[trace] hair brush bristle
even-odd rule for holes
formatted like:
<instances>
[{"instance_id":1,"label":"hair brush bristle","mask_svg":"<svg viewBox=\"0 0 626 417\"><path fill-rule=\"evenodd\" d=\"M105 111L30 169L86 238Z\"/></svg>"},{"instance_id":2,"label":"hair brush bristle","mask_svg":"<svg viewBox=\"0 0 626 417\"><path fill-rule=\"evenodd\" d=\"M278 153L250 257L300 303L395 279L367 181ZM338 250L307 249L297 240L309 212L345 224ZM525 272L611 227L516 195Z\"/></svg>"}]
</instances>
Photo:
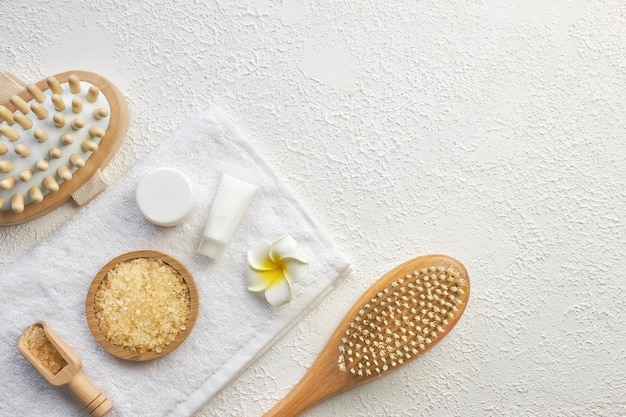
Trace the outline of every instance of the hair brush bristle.
<instances>
[{"instance_id":1,"label":"hair brush bristle","mask_svg":"<svg viewBox=\"0 0 626 417\"><path fill-rule=\"evenodd\" d=\"M338 363L339 369L360 376L378 375L393 368L418 355L429 347L439 336L444 334L444 328L454 316L458 313L467 282L456 269L449 266L430 266L398 278L382 289L358 310L357 314L348 325L339 348Z\"/></svg>"}]
</instances>

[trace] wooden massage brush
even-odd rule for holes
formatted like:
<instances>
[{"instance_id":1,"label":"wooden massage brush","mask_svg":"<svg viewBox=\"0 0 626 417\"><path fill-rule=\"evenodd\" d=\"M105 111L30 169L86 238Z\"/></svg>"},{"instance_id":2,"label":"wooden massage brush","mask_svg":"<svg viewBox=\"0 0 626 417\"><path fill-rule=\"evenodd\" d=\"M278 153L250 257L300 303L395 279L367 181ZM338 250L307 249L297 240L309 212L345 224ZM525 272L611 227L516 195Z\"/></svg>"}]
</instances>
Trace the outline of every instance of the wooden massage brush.
<instances>
[{"instance_id":1,"label":"wooden massage brush","mask_svg":"<svg viewBox=\"0 0 626 417\"><path fill-rule=\"evenodd\" d=\"M28 85L5 103L0 103L0 225L18 224L38 217L65 203L77 189L106 166L122 142L128 128L128 110L124 98L117 88L106 79L94 73L83 71L68 71Z\"/></svg>"},{"instance_id":2,"label":"wooden massage brush","mask_svg":"<svg viewBox=\"0 0 626 417\"><path fill-rule=\"evenodd\" d=\"M54 386L66 386L74 395L90 416L95 417L103 416L113 408L113 402L100 391L85 375L82 371L82 362L75 352L43 321L38 321L24 331L18 341L18 350L49 383Z\"/></svg>"},{"instance_id":3,"label":"wooden massage brush","mask_svg":"<svg viewBox=\"0 0 626 417\"><path fill-rule=\"evenodd\" d=\"M304 410L325 399L355 387L375 380L419 357L438 343L454 326L462 315L469 297L470 285L468 274L462 263L446 255L427 255L410 260L387 272L364 293L344 317L311 367L300 381L282 400L266 413L265 417L283 417L296 416Z\"/></svg>"}]
</instances>

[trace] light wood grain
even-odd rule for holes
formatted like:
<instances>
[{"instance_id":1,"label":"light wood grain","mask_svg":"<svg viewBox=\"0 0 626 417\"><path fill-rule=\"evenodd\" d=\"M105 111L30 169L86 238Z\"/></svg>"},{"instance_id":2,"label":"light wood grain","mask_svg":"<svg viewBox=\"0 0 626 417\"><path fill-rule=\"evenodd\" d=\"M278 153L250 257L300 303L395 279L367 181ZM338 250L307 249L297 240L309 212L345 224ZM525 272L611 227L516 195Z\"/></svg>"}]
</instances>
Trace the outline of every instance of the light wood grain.
<instances>
[{"instance_id":1,"label":"light wood grain","mask_svg":"<svg viewBox=\"0 0 626 417\"><path fill-rule=\"evenodd\" d=\"M296 416L306 409L325 399L363 384L378 380L388 373L359 376L340 370L338 366L338 353L341 339L345 337L345 331L348 325L364 306L380 292L387 288L397 279L413 272L432 265L450 267L456 269L468 283L456 316L443 326L443 335L434 340L427 348L418 355L404 361L404 365L398 366L394 370L405 365L425 353L439 342L455 325L463 313L469 296L469 278L466 270L462 263L455 259L445 255L428 255L413 259L402 264L385 274L368 289L352 307L341 321L314 363L297 385L289 392L287 396L266 413L264 417L287 417Z\"/></svg>"},{"instance_id":2,"label":"light wood grain","mask_svg":"<svg viewBox=\"0 0 626 417\"><path fill-rule=\"evenodd\" d=\"M20 181L25 182L27 182L31 180L33 175L33 171L30 169L24 169L19 173L19 177Z\"/></svg>"},{"instance_id":3,"label":"light wood grain","mask_svg":"<svg viewBox=\"0 0 626 417\"><path fill-rule=\"evenodd\" d=\"M58 94L53 94L51 98L53 104L56 111L60 112L64 111L66 107L63 99L62 95Z\"/></svg>"},{"instance_id":4,"label":"light wood grain","mask_svg":"<svg viewBox=\"0 0 626 417\"><path fill-rule=\"evenodd\" d=\"M37 103L43 103L46 99L46 97L36 84L28 84L26 88L30 95L34 98ZM32 104L31 107L32 109Z\"/></svg>"},{"instance_id":5,"label":"light wood grain","mask_svg":"<svg viewBox=\"0 0 626 417\"><path fill-rule=\"evenodd\" d=\"M42 327L46 336L51 343L67 364L58 373L54 374L40 362L37 358L28 348L23 335L19 338L17 347L19 351L52 386L66 386L89 415L93 417L101 417L113 408L113 402L98 388L88 379L82 371L82 362L76 353L43 321L39 321L33 324Z\"/></svg>"},{"instance_id":6,"label":"light wood grain","mask_svg":"<svg viewBox=\"0 0 626 417\"><path fill-rule=\"evenodd\" d=\"M78 113L82 112L83 108L83 103L81 99L77 97L73 99L71 103L73 113Z\"/></svg>"},{"instance_id":7,"label":"light wood grain","mask_svg":"<svg viewBox=\"0 0 626 417\"><path fill-rule=\"evenodd\" d=\"M92 85L89 89L86 97L89 102L92 103L96 102L100 93L100 91L97 86Z\"/></svg>"},{"instance_id":8,"label":"light wood grain","mask_svg":"<svg viewBox=\"0 0 626 417\"><path fill-rule=\"evenodd\" d=\"M79 77L74 74L73 74L68 77L68 83L70 87L70 91L74 94L77 94L81 92L81 88L80 81Z\"/></svg>"},{"instance_id":9,"label":"light wood grain","mask_svg":"<svg viewBox=\"0 0 626 417\"><path fill-rule=\"evenodd\" d=\"M57 174L59 177L65 181L67 181L71 180L72 176L72 174L68 166L65 165L61 165L57 170Z\"/></svg>"},{"instance_id":10,"label":"light wood grain","mask_svg":"<svg viewBox=\"0 0 626 417\"><path fill-rule=\"evenodd\" d=\"M85 126L85 123L83 119L79 118L76 118L71 121L71 126L74 131L77 131L81 129Z\"/></svg>"},{"instance_id":11,"label":"light wood grain","mask_svg":"<svg viewBox=\"0 0 626 417\"><path fill-rule=\"evenodd\" d=\"M16 177L9 176L4 178L4 179L0 181L0 189L9 190L13 189L15 186L17 182L15 178Z\"/></svg>"},{"instance_id":12,"label":"light wood grain","mask_svg":"<svg viewBox=\"0 0 626 417\"><path fill-rule=\"evenodd\" d=\"M38 171L46 171L49 167L49 163L47 159L44 159L42 158L38 160L37 161L35 165Z\"/></svg>"},{"instance_id":13,"label":"light wood grain","mask_svg":"<svg viewBox=\"0 0 626 417\"><path fill-rule=\"evenodd\" d=\"M53 119L54 123L57 128L61 128L65 126L66 120L66 119L64 115L60 113L56 113L53 117Z\"/></svg>"},{"instance_id":14,"label":"light wood grain","mask_svg":"<svg viewBox=\"0 0 626 417\"><path fill-rule=\"evenodd\" d=\"M109 114L108 110L104 108L99 108L93 111L93 113L94 118L95 118L98 120L102 119L108 116Z\"/></svg>"},{"instance_id":15,"label":"light wood grain","mask_svg":"<svg viewBox=\"0 0 626 417\"><path fill-rule=\"evenodd\" d=\"M100 93L104 94L110 104L111 111L109 125L98 147L97 151L86 160L85 166L75 172L72 180L62 183L57 192L47 194L42 202L38 204L27 204L22 213L15 213L11 211L0 211L0 226L19 224L39 217L53 210L71 199L71 194L100 169L104 168L115 154L125 137L128 128L129 118L127 104L121 92L108 80L100 75L88 71L72 70L55 75L50 82L56 90L58 83L66 83L71 74L77 75L79 79L98 86ZM50 88L45 78L34 84L43 92ZM31 100L30 93L25 89L17 95L27 102ZM11 102L3 104L11 112L15 111L15 107ZM11 132L7 131L10 137Z\"/></svg>"},{"instance_id":16,"label":"light wood grain","mask_svg":"<svg viewBox=\"0 0 626 417\"><path fill-rule=\"evenodd\" d=\"M66 73L65 77L61 77L61 82L57 79L60 75L55 76L51 76L46 79L47 86L44 88L40 88L44 91L49 88L53 94L63 94L63 90L59 84L68 80L70 74L76 73L73 71L69 71L71 72ZM39 87L40 85L40 83L35 84Z\"/></svg>"},{"instance_id":17,"label":"light wood grain","mask_svg":"<svg viewBox=\"0 0 626 417\"><path fill-rule=\"evenodd\" d=\"M88 139L85 139L81 144L82 149L86 151L93 152L97 151L99 149L99 145L95 142Z\"/></svg>"},{"instance_id":18,"label":"light wood grain","mask_svg":"<svg viewBox=\"0 0 626 417\"><path fill-rule=\"evenodd\" d=\"M14 168L14 164L12 161L8 160L0 160L0 172L3 173L7 173L11 172Z\"/></svg>"},{"instance_id":19,"label":"light wood grain","mask_svg":"<svg viewBox=\"0 0 626 417\"><path fill-rule=\"evenodd\" d=\"M8 123L8 125L12 125L15 123L14 119L13 112L8 109L3 105L0 105L0 118Z\"/></svg>"},{"instance_id":20,"label":"light wood grain","mask_svg":"<svg viewBox=\"0 0 626 417\"><path fill-rule=\"evenodd\" d=\"M14 152L18 155L22 157L29 157L32 152L32 150L30 146L23 144L16 144L14 148Z\"/></svg>"},{"instance_id":21,"label":"light wood grain","mask_svg":"<svg viewBox=\"0 0 626 417\"><path fill-rule=\"evenodd\" d=\"M73 166L77 168L81 168L85 166L85 162L84 160L80 155L76 154L72 154L70 157L70 162Z\"/></svg>"},{"instance_id":22,"label":"light wood grain","mask_svg":"<svg viewBox=\"0 0 626 417\"><path fill-rule=\"evenodd\" d=\"M61 136L61 142L65 145L70 145L74 143L74 138L72 134L66 133Z\"/></svg>"},{"instance_id":23,"label":"light wood grain","mask_svg":"<svg viewBox=\"0 0 626 417\"><path fill-rule=\"evenodd\" d=\"M45 177L44 178L42 182L44 186L48 191L52 192L56 192L60 189L59 185L54 176L50 175L49 175Z\"/></svg>"},{"instance_id":24,"label":"light wood grain","mask_svg":"<svg viewBox=\"0 0 626 417\"><path fill-rule=\"evenodd\" d=\"M31 104L31 109L35 115L36 115L39 120L43 120L47 118L49 114L48 110L43 107L40 103L34 102L36 103Z\"/></svg>"},{"instance_id":25,"label":"light wood grain","mask_svg":"<svg viewBox=\"0 0 626 417\"><path fill-rule=\"evenodd\" d=\"M18 95L15 95L10 98L10 103L13 105L24 115L28 114L30 111L30 107L24 99Z\"/></svg>"},{"instance_id":26,"label":"light wood grain","mask_svg":"<svg viewBox=\"0 0 626 417\"><path fill-rule=\"evenodd\" d=\"M169 255L157 251L147 250L140 250L126 253L114 258L101 268L93 280L89 288L86 300L86 317L88 326L94 338L104 350L119 358L135 361L143 361L155 359L164 356L178 347L187 337L195 325L199 308L199 297L195 282L191 274L183 264ZM126 350L110 342L100 330L96 320L94 306L96 292L107 273L119 263L137 258L152 258L159 259L176 270L183 278L189 290L190 300L190 311L185 326L185 330L181 331L171 343L163 348L161 352L149 351L142 353Z\"/></svg>"},{"instance_id":27,"label":"light wood grain","mask_svg":"<svg viewBox=\"0 0 626 417\"><path fill-rule=\"evenodd\" d=\"M63 153L60 147L51 147L49 151L49 156L54 159L59 159L61 158Z\"/></svg>"},{"instance_id":28,"label":"light wood grain","mask_svg":"<svg viewBox=\"0 0 626 417\"><path fill-rule=\"evenodd\" d=\"M32 120L26 116L22 114L18 113L17 112L14 116L14 118L15 122L19 124L23 129L27 130L31 128L33 124Z\"/></svg>"},{"instance_id":29,"label":"light wood grain","mask_svg":"<svg viewBox=\"0 0 626 417\"><path fill-rule=\"evenodd\" d=\"M22 195L20 194L16 194L12 196L11 201L11 210L17 213L21 213L24 209L24 199Z\"/></svg>"},{"instance_id":30,"label":"light wood grain","mask_svg":"<svg viewBox=\"0 0 626 417\"><path fill-rule=\"evenodd\" d=\"M33 135L38 142L42 143L48 140L48 134L45 130L41 129L38 129L34 131Z\"/></svg>"},{"instance_id":31,"label":"light wood grain","mask_svg":"<svg viewBox=\"0 0 626 417\"><path fill-rule=\"evenodd\" d=\"M14 142L18 140L20 136L18 132L14 129L10 127L5 125L6 126L0 126L0 135L6 137L9 141Z\"/></svg>"},{"instance_id":32,"label":"light wood grain","mask_svg":"<svg viewBox=\"0 0 626 417\"><path fill-rule=\"evenodd\" d=\"M43 200L43 194L40 188L36 186L34 186L30 188L28 192L29 196L33 202L34 204L41 203Z\"/></svg>"}]
</instances>

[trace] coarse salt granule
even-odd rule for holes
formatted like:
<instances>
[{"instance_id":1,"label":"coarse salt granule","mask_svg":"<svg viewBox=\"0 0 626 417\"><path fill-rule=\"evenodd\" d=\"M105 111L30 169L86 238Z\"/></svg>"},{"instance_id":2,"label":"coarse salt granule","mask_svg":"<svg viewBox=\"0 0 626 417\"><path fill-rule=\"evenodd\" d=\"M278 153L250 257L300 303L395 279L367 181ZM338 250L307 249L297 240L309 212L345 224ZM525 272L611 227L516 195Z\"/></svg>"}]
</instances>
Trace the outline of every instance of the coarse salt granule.
<instances>
[{"instance_id":1,"label":"coarse salt granule","mask_svg":"<svg viewBox=\"0 0 626 417\"><path fill-rule=\"evenodd\" d=\"M118 264L107 273L95 294L94 311L97 325L108 341L121 348L134 352L143 353L150 351L161 353L162 349L171 343L181 331L185 330L185 324L190 311L190 298L189 289L181 275L172 267L159 259L151 258L136 258Z\"/></svg>"},{"instance_id":2,"label":"coarse salt granule","mask_svg":"<svg viewBox=\"0 0 626 417\"><path fill-rule=\"evenodd\" d=\"M56 374L67 365L67 363L47 337L43 329L40 325L36 324L31 326L24 332L23 339L27 348L41 363L45 367L53 374Z\"/></svg>"}]
</instances>

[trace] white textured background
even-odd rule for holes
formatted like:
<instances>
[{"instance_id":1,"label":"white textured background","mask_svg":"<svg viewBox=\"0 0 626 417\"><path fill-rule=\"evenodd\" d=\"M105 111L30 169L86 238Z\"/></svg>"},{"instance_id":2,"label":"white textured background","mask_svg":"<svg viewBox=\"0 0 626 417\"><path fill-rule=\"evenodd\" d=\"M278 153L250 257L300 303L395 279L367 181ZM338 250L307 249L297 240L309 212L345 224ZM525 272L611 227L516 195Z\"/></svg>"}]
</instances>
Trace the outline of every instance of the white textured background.
<instances>
[{"instance_id":1,"label":"white textured background","mask_svg":"<svg viewBox=\"0 0 626 417\"><path fill-rule=\"evenodd\" d=\"M353 264L354 273L268 353L207 405L199 416L258 416L286 393L309 366L346 310L377 277L403 260L435 251L455 256L466 264L472 280L472 299L462 320L450 336L424 357L380 381L334 398L310 411L307 415L482 416L626 416L626 145L626 5L622 0L434 1L194 1L65 1L1 0L0 65L30 82L67 69L91 70L110 78L127 96L132 118L128 137L109 172L116 179L211 99L233 120ZM26 225L0 229L0 266L12 261L49 235L75 211L70 205Z\"/></svg>"}]
</instances>

